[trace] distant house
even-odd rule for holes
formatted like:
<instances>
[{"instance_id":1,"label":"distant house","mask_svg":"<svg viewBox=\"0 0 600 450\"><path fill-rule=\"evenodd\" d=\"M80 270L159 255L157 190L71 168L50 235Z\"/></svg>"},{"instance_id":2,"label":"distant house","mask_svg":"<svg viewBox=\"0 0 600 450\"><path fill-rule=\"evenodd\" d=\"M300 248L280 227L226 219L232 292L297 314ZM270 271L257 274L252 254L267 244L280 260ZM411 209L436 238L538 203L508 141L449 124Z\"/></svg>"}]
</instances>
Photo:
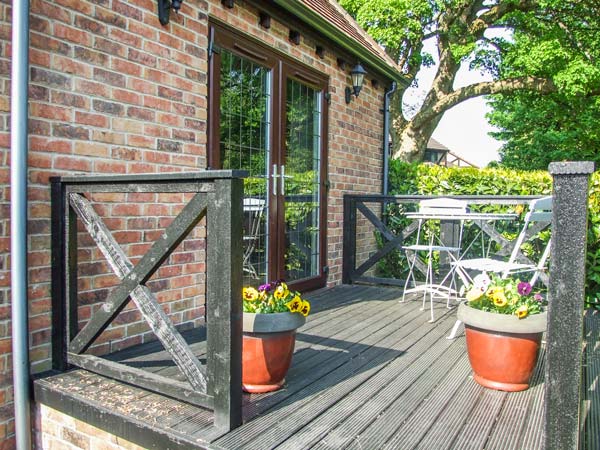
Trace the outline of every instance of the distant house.
<instances>
[{"instance_id":1,"label":"distant house","mask_svg":"<svg viewBox=\"0 0 600 450\"><path fill-rule=\"evenodd\" d=\"M423 161L426 162L447 167L478 167L477 165L464 159L436 140L431 138L428 143L427 148L425 152Z\"/></svg>"}]
</instances>

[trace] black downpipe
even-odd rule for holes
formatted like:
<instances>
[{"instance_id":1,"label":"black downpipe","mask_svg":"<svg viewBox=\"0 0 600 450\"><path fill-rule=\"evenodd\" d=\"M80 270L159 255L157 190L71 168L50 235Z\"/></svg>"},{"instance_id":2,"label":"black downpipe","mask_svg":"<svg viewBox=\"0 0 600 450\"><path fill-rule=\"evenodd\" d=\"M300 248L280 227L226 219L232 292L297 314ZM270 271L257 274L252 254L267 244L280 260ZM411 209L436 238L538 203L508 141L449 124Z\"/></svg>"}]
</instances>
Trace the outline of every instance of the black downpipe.
<instances>
[{"instance_id":1,"label":"black downpipe","mask_svg":"<svg viewBox=\"0 0 600 450\"><path fill-rule=\"evenodd\" d=\"M389 192L389 169L390 147L389 143L390 119L390 97L396 90L398 84L394 81L385 92L384 97L384 104L383 111L384 115L383 122L384 120L383 133L383 152L382 195L387 196Z\"/></svg>"}]
</instances>

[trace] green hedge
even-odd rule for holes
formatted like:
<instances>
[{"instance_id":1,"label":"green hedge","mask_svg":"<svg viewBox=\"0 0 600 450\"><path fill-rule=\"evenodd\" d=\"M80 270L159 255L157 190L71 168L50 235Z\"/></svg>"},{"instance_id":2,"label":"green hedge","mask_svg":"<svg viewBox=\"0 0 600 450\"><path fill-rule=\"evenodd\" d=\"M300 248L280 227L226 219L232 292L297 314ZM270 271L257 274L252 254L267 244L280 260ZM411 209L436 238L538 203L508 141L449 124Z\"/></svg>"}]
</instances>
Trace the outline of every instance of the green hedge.
<instances>
[{"instance_id":1,"label":"green hedge","mask_svg":"<svg viewBox=\"0 0 600 450\"><path fill-rule=\"evenodd\" d=\"M448 168L423 164L409 164L394 159L390 164L390 194L395 195L409 194L416 195L546 195L551 193L552 183L550 175L545 171L522 171L499 168L476 169L472 168ZM598 306L600 295L600 172L595 172L592 177L589 198L589 225L588 230L586 292L587 301Z\"/></svg>"}]
</instances>

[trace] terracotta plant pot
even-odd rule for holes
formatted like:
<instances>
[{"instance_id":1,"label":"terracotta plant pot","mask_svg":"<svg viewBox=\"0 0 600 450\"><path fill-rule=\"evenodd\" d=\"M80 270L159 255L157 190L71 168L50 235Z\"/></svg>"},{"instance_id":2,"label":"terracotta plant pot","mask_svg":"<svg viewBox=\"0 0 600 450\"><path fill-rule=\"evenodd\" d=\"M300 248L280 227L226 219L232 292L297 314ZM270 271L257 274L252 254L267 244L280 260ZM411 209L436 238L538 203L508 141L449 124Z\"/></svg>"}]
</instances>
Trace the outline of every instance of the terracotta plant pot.
<instances>
[{"instance_id":1,"label":"terracotta plant pot","mask_svg":"<svg viewBox=\"0 0 600 450\"><path fill-rule=\"evenodd\" d=\"M290 365L294 350L296 329L305 324L305 317L298 313L283 312L285 313L263 314L243 313L242 369L242 386L244 391L252 393L262 393L277 390L281 388Z\"/></svg>"},{"instance_id":2,"label":"terracotta plant pot","mask_svg":"<svg viewBox=\"0 0 600 450\"><path fill-rule=\"evenodd\" d=\"M543 333L546 329L547 313L543 313L530 316L520 320L516 316L492 313L474 309L463 303L458 308L458 319L464 322L468 354L475 380L484 387L505 391L521 391L529 388L529 381L536 365Z\"/></svg>"}]
</instances>

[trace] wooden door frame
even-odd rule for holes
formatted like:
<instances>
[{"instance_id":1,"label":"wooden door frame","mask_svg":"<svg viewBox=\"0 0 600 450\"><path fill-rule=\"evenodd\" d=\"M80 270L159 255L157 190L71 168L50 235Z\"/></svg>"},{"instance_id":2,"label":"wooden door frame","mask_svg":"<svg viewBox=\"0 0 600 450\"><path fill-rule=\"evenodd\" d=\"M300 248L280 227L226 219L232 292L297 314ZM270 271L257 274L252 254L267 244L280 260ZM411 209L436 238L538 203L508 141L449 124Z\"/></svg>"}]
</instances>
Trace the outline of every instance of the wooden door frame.
<instances>
[{"instance_id":1,"label":"wooden door frame","mask_svg":"<svg viewBox=\"0 0 600 450\"><path fill-rule=\"evenodd\" d=\"M273 48L267 46L251 36L246 35L211 17L209 24L208 114L207 169L220 168L219 138L220 134L220 50L224 49L271 70L271 127L270 134L271 144L268 173L271 174L273 164L280 165L285 141L286 79L290 77L321 90L321 136L320 175L319 248L320 258L317 276L289 283L294 289L303 290L315 289L326 284L328 270L326 266L327 256L327 187L328 104L326 97L329 81L329 76L319 72ZM274 195L272 188L273 179L269 177L267 187L269 199L269 233L276 233L276 238L269 237L274 245L269 245L268 266L268 279L280 279L283 273L285 240L284 229L284 220L278 220L283 207L283 201L280 195Z\"/></svg>"}]
</instances>

